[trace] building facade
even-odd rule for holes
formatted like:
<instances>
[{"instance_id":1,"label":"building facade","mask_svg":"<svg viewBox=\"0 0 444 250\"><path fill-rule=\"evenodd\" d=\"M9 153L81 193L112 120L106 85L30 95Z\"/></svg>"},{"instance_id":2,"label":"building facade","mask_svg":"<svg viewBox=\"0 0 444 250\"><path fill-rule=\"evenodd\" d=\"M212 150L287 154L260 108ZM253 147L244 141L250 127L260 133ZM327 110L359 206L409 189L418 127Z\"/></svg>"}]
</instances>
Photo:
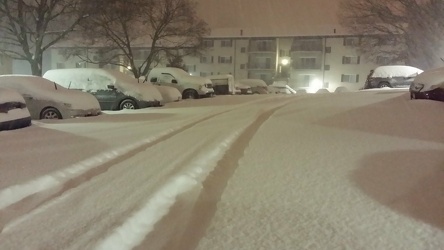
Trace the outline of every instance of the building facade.
<instances>
[{"instance_id":1,"label":"building facade","mask_svg":"<svg viewBox=\"0 0 444 250\"><path fill-rule=\"evenodd\" d=\"M319 89L323 88L333 92L339 87L344 87L350 90L357 90L363 87L366 77L371 69L375 68L378 64L368 61L359 54L356 46L359 46L360 38L351 36L314 36L300 37L231 37L215 38L209 37L204 40L206 49L202 56L198 57L186 56L183 60L189 73L193 75L205 76L221 74L231 74L236 79L261 79L270 85L275 81L283 81L295 90L304 89L310 92L315 92ZM89 68L102 67L111 68L130 73L125 67L119 67L108 65L100 65L83 62L79 57L66 55L67 48L59 47L53 47L44 56L44 72L49 69L85 67ZM149 48L137 48L136 55L142 60L149 52ZM98 48L76 48L86 54L91 53ZM13 73L23 73L23 64L18 71L13 63ZM383 64L382 60L379 65Z\"/></svg>"},{"instance_id":2,"label":"building facade","mask_svg":"<svg viewBox=\"0 0 444 250\"><path fill-rule=\"evenodd\" d=\"M359 37L345 36L315 37L278 37L246 38L209 38L205 40L205 44L208 49L201 58L185 58L188 70L192 74L203 76L222 74L231 74L237 79L251 78L256 79L261 79L270 84L276 81L284 81L291 87L295 89L305 89L310 92L314 92L318 89L323 88L334 91L339 87L345 87L351 90L357 90L362 88L369 71L379 65L365 59L356 51L360 41Z\"/></svg>"}]
</instances>

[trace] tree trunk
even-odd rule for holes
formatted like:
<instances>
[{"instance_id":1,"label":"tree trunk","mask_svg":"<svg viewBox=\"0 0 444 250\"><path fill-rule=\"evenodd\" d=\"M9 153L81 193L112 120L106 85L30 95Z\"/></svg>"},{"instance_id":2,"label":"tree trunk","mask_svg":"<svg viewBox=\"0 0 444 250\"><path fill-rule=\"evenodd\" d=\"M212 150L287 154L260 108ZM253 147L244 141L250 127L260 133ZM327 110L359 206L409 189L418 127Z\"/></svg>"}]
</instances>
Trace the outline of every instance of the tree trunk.
<instances>
[{"instance_id":1,"label":"tree trunk","mask_svg":"<svg viewBox=\"0 0 444 250\"><path fill-rule=\"evenodd\" d=\"M37 76L42 76L42 61L43 61L41 56L36 56L35 58L28 60L30 64L31 68L32 75Z\"/></svg>"}]
</instances>

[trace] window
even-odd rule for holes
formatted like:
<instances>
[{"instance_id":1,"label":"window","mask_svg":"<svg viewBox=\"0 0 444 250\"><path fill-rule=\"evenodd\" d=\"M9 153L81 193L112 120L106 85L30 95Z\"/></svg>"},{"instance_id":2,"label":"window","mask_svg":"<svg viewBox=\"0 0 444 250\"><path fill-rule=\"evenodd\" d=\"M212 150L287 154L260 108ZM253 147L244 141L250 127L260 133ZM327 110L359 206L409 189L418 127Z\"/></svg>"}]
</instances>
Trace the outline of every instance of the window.
<instances>
[{"instance_id":1,"label":"window","mask_svg":"<svg viewBox=\"0 0 444 250\"><path fill-rule=\"evenodd\" d=\"M223 56L219 56L218 59L218 63L225 64L231 64L232 62L232 57L230 56L231 57Z\"/></svg>"},{"instance_id":2,"label":"window","mask_svg":"<svg viewBox=\"0 0 444 250\"><path fill-rule=\"evenodd\" d=\"M342 60L342 64L360 64L360 56L343 56Z\"/></svg>"},{"instance_id":3,"label":"window","mask_svg":"<svg viewBox=\"0 0 444 250\"><path fill-rule=\"evenodd\" d=\"M242 53L246 53L246 48L244 47L242 47L240 51Z\"/></svg>"},{"instance_id":4,"label":"window","mask_svg":"<svg viewBox=\"0 0 444 250\"><path fill-rule=\"evenodd\" d=\"M325 53L331 53L331 47L326 47L325 49Z\"/></svg>"},{"instance_id":5,"label":"window","mask_svg":"<svg viewBox=\"0 0 444 250\"><path fill-rule=\"evenodd\" d=\"M221 47L232 47L232 40L222 40L221 43Z\"/></svg>"},{"instance_id":6,"label":"window","mask_svg":"<svg viewBox=\"0 0 444 250\"><path fill-rule=\"evenodd\" d=\"M389 57L381 56L377 56L376 61L377 64L382 65L388 65L390 61Z\"/></svg>"},{"instance_id":7,"label":"window","mask_svg":"<svg viewBox=\"0 0 444 250\"><path fill-rule=\"evenodd\" d=\"M323 51L324 48L323 41L322 39L302 39L304 40L298 39L293 40L292 49L294 51Z\"/></svg>"},{"instance_id":8,"label":"window","mask_svg":"<svg viewBox=\"0 0 444 250\"><path fill-rule=\"evenodd\" d=\"M343 45L346 46L356 46L360 44L360 42L359 38L355 37L346 37L345 39L344 37Z\"/></svg>"},{"instance_id":9,"label":"window","mask_svg":"<svg viewBox=\"0 0 444 250\"><path fill-rule=\"evenodd\" d=\"M209 63L213 63L213 57L211 56L212 57L208 56L202 56L200 59L200 63L204 63L202 64Z\"/></svg>"},{"instance_id":10,"label":"window","mask_svg":"<svg viewBox=\"0 0 444 250\"><path fill-rule=\"evenodd\" d=\"M209 75L207 72L200 72L200 76L203 77L205 77Z\"/></svg>"},{"instance_id":11,"label":"window","mask_svg":"<svg viewBox=\"0 0 444 250\"><path fill-rule=\"evenodd\" d=\"M324 69L325 71L329 71L330 69L330 65L324 65Z\"/></svg>"},{"instance_id":12,"label":"window","mask_svg":"<svg viewBox=\"0 0 444 250\"><path fill-rule=\"evenodd\" d=\"M246 68L246 64L241 64L240 67L240 69L245 69Z\"/></svg>"},{"instance_id":13,"label":"window","mask_svg":"<svg viewBox=\"0 0 444 250\"><path fill-rule=\"evenodd\" d=\"M341 77L341 82L346 83L358 83L359 81L359 75L353 74L342 74Z\"/></svg>"},{"instance_id":14,"label":"window","mask_svg":"<svg viewBox=\"0 0 444 250\"><path fill-rule=\"evenodd\" d=\"M302 69L315 69L316 67L316 58L310 58L306 57L308 58L300 58L301 62L301 65L300 65Z\"/></svg>"},{"instance_id":15,"label":"window","mask_svg":"<svg viewBox=\"0 0 444 250\"><path fill-rule=\"evenodd\" d=\"M287 54L286 51L281 49L280 51L279 49L279 55L280 57L284 57L288 55Z\"/></svg>"},{"instance_id":16,"label":"window","mask_svg":"<svg viewBox=\"0 0 444 250\"><path fill-rule=\"evenodd\" d=\"M272 41L268 40L261 40L263 41L257 41L256 43L258 52L259 51L271 51L273 50Z\"/></svg>"},{"instance_id":17,"label":"window","mask_svg":"<svg viewBox=\"0 0 444 250\"><path fill-rule=\"evenodd\" d=\"M214 47L214 41L212 40L203 40L203 43L204 47Z\"/></svg>"},{"instance_id":18,"label":"window","mask_svg":"<svg viewBox=\"0 0 444 250\"><path fill-rule=\"evenodd\" d=\"M196 70L196 65L185 65L186 71L189 72L195 72Z\"/></svg>"}]
</instances>

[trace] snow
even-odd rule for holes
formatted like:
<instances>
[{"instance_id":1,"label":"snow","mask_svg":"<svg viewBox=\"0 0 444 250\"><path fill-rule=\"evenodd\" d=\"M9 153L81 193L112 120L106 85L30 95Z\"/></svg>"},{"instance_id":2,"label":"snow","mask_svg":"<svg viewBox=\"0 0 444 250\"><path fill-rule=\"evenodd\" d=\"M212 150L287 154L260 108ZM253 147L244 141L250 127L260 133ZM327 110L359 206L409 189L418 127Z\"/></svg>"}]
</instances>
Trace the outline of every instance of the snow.
<instances>
[{"instance_id":1,"label":"snow","mask_svg":"<svg viewBox=\"0 0 444 250\"><path fill-rule=\"evenodd\" d=\"M179 91L178 89L172 87L166 86L162 86L154 85L161 94L162 96L162 100L166 103L172 102L179 101L182 99L182 95ZM150 84L152 83L148 83L146 84Z\"/></svg>"},{"instance_id":2,"label":"snow","mask_svg":"<svg viewBox=\"0 0 444 250\"><path fill-rule=\"evenodd\" d=\"M442 68L438 68L425 71L417 76L418 77L415 77L414 83L424 84L424 88L420 90L423 91L427 91L432 90L439 87L443 88L444 86L444 67L440 67Z\"/></svg>"},{"instance_id":3,"label":"snow","mask_svg":"<svg viewBox=\"0 0 444 250\"><path fill-rule=\"evenodd\" d=\"M372 91L315 94L226 96L169 103L163 107L137 110L107 111L101 116L52 121L35 121L31 127L0 133L0 249L70 249L355 249L441 249L444 244L444 189L442 165L444 145L442 107L444 103L427 100L410 100L407 89L380 89Z\"/></svg>"},{"instance_id":4,"label":"snow","mask_svg":"<svg viewBox=\"0 0 444 250\"><path fill-rule=\"evenodd\" d=\"M2 104L10 102L17 102L25 104L25 101L21 95L17 92L12 90L13 89L0 88L0 104ZM14 109L10 110L6 113L4 113L0 112L0 123L3 122L10 121L22 118L31 117L27 108L22 108L24 109Z\"/></svg>"},{"instance_id":5,"label":"snow","mask_svg":"<svg viewBox=\"0 0 444 250\"><path fill-rule=\"evenodd\" d=\"M18 102L25 103L25 102L22 96L17 92L11 89L5 88L0 88L0 104L2 104L10 102Z\"/></svg>"},{"instance_id":6,"label":"snow","mask_svg":"<svg viewBox=\"0 0 444 250\"><path fill-rule=\"evenodd\" d=\"M252 87L267 87L267 85L263 80L259 79L240 79L239 81L240 83L245 84Z\"/></svg>"},{"instance_id":7,"label":"snow","mask_svg":"<svg viewBox=\"0 0 444 250\"><path fill-rule=\"evenodd\" d=\"M64 69L48 70L43 76L43 77L55 82L69 89L92 90L104 90L108 89L108 85L113 85L120 91L126 95L135 97L140 100L149 101L155 101L153 100L163 101L162 96L158 89L150 83L139 83L137 79L116 70L86 68L82 68L80 69Z\"/></svg>"},{"instance_id":8,"label":"snow","mask_svg":"<svg viewBox=\"0 0 444 250\"><path fill-rule=\"evenodd\" d=\"M424 71L422 70L411 66L397 65L391 65L389 66L383 66L377 67L372 75L372 77L380 77L384 78L391 77L409 77L416 76Z\"/></svg>"},{"instance_id":9,"label":"snow","mask_svg":"<svg viewBox=\"0 0 444 250\"><path fill-rule=\"evenodd\" d=\"M80 91L73 90L69 90L46 79L36 76L14 75L0 75L0 87L14 89L22 95L28 95L37 100L47 100L62 103L70 104L72 109L100 109L100 106L96 98L90 94L84 93Z\"/></svg>"}]
</instances>

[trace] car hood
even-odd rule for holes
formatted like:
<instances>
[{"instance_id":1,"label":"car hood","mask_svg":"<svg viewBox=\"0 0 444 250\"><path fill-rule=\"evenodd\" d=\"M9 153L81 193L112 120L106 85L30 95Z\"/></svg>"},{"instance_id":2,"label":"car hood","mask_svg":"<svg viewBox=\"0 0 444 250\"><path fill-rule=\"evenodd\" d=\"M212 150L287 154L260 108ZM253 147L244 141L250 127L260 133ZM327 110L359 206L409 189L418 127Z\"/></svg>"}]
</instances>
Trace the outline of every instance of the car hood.
<instances>
[{"instance_id":1,"label":"car hood","mask_svg":"<svg viewBox=\"0 0 444 250\"><path fill-rule=\"evenodd\" d=\"M426 71L420 74L416 77L415 78L412 84L412 85L416 85L420 84L424 85L424 86L421 91L427 91L432 90L438 88L444 88L444 66L443 68L431 69L433 70Z\"/></svg>"}]
</instances>

